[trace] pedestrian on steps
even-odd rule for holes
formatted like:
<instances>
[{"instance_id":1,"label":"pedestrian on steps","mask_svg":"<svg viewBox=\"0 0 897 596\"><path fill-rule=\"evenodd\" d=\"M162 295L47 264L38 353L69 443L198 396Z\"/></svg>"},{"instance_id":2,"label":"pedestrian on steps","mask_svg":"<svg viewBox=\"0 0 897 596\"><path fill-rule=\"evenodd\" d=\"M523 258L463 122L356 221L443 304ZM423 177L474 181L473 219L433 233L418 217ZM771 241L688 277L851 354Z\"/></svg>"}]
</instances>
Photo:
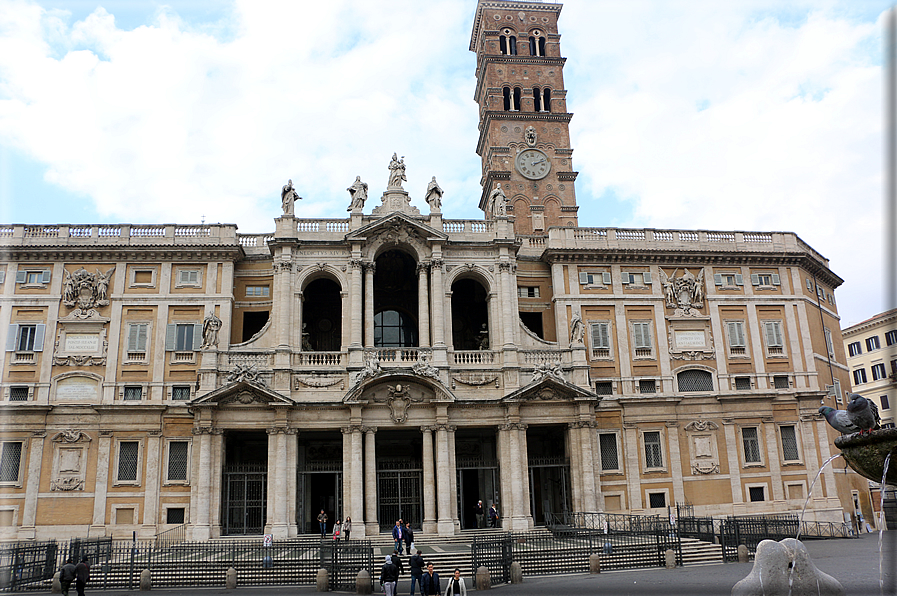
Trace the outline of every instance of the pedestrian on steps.
<instances>
[{"instance_id":1,"label":"pedestrian on steps","mask_svg":"<svg viewBox=\"0 0 897 596\"><path fill-rule=\"evenodd\" d=\"M424 589L422 581L424 562L421 551L417 550L415 554L409 559L409 567L411 578L411 583L410 596L414 596L415 590L415 584L419 585L419 590L422 595L424 594Z\"/></svg>"}]
</instances>

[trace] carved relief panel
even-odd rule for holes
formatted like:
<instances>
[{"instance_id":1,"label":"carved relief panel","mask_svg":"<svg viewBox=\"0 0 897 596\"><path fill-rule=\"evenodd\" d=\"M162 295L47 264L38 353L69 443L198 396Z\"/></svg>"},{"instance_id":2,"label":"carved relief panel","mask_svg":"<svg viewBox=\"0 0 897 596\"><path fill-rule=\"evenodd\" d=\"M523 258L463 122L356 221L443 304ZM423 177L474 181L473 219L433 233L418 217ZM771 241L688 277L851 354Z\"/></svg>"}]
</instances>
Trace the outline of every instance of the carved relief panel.
<instances>
[{"instance_id":1,"label":"carved relief panel","mask_svg":"<svg viewBox=\"0 0 897 596\"><path fill-rule=\"evenodd\" d=\"M689 451L692 474L698 475L720 474L718 446L718 437L719 425L714 422L698 420L690 423L685 427L688 439Z\"/></svg>"},{"instance_id":2,"label":"carved relief panel","mask_svg":"<svg viewBox=\"0 0 897 596\"><path fill-rule=\"evenodd\" d=\"M84 486L88 452L91 439L86 433L76 430L66 430L56 434L52 439L53 449L53 466L50 487L50 491L84 491Z\"/></svg>"}]
</instances>

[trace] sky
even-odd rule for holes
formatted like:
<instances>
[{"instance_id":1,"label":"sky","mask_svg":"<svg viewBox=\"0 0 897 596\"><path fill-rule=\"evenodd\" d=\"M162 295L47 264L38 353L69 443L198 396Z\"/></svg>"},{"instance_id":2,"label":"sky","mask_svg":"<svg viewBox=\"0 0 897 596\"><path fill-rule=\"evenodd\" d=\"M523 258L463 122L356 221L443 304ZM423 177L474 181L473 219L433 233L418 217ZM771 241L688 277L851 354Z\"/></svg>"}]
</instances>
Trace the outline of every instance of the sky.
<instances>
[{"instance_id":1,"label":"sky","mask_svg":"<svg viewBox=\"0 0 897 596\"><path fill-rule=\"evenodd\" d=\"M280 213L280 188L291 178L302 200L296 206L297 217L346 218L347 188L359 174L370 186L368 212L387 185L390 155L405 156L411 203L420 206L431 175L442 185L444 217L480 219L480 160L476 153L475 55L468 50L476 0L286 2L186 0L167 3L138 0L0 0L0 223L236 223L241 233L271 232ZM885 310L882 42L885 0L683 0L568 0L559 21L569 111L580 226L795 232L825 257L844 283L835 293L844 328Z\"/></svg>"}]
</instances>

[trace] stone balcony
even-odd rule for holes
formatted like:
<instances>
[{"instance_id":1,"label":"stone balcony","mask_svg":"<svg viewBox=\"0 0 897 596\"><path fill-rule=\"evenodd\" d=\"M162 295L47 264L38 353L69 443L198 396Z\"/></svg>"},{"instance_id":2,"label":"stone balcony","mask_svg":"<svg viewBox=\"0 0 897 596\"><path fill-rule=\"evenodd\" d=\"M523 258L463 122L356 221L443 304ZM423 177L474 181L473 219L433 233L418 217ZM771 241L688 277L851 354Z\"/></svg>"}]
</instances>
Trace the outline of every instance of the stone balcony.
<instances>
[{"instance_id":1,"label":"stone balcony","mask_svg":"<svg viewBox=\"0 0 897 596\"><path fill-rule=\"evenodd\" d=\"M28 225L16 224L0 226L0 245L13 246L65 245L82 246L111 246L109 247L153 245L233 245L237 243L236 225L228 224L194 225L190 226L170 224L146 225L127 224L43 225Z\"/></svg>"}]
</instances>

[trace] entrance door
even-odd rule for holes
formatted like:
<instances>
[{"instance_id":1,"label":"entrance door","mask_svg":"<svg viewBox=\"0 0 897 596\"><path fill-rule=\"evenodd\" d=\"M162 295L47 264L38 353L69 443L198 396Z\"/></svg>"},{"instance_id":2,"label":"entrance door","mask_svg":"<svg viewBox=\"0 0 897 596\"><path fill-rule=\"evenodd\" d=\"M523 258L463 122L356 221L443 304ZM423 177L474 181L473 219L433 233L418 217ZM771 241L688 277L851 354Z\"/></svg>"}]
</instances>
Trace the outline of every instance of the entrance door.
<instances>
[{"instance_id":1,"label":"entrance door","mask_svg":"<svg viewBox=\"0 0 897 596\"><path fill-rule=\"evenodd\" d=\"M305 533L316 534L320 532L317 516L323 508L328 517L326 532L331 532L336 519L342 519L342 475L339 471L329 473L299 473L300 505L300 525Z\"/></svg>"},{"instance_id":2,"label":"entrance door","mask_svg":"<svg viewBox=\"0 0 897 596\"><path fill-rule=\"evenodd\" d=\"M484 524L488 527L489 522L488 513L490 506L497 503L500 492L499 471L496 462L479 462L482 467L468 468L461 468L457 470L458 501L459 521L462 529L477 528L475 508L478 501L483 501L484 519Z\"/></svg>"},{"instance_id":3,"label":"entrance door","mask_svg":"<svg viewBox=\"0 0 897 596\"><path fill-rule=\"evenodd\" d=\"M569 465L566 461L550 462L551 458L542 458L543 461L536 463L531 460L529 467L529 477L531 500L531 511L535 525L546 525L545 513L562 513L570 510L570 480Z\"/></svg>"},{"instance_id":4,"label":"entrance door","mask_svg":"<svg viewBox=\"0 0 897 596\"><path fill-rule=\"evenodd\" d=\"M378 481L379 521L381 531L389 531L395 525L395 521L401 519L405 522L410 522L413 529L420 529L422 521L422 469L405 469L403 470L378 470Z\"/></svg>"},{"instance_id":5,"label":"entrance door","mask_svg":"<svg viewBox=\"0 0 897 596\"><path fill-rule=\"evenodd\" d=\"M243 535L262 534L264 529L266 514L266 493L267 481L266 464L231 464L226 466L224 470L223 487L224 493L223 497L224 509L223 532L227 535Z\"/></svg>"}]
</instances>

